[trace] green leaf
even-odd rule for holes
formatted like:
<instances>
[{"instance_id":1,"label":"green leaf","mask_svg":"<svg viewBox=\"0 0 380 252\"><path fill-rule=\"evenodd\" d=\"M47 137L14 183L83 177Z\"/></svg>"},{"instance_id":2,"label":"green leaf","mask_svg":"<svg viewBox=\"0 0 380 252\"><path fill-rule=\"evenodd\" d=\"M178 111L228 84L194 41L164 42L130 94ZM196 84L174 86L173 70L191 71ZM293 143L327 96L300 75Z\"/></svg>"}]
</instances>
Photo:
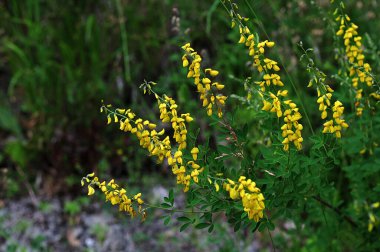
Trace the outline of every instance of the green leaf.
<instances>
[{"instance_id":1,"label":"green leaf","mask_svg":"<svg viewBox=\"0 0 380 252\"><path fill-rule=\"evenodd\" d=\"M267 222L266 221L262 221L258 228L258 231L261 232L265 231L265 230L267 226Z\"/></svg>"},{"instance_id":2,"label":"green leaf","mask_svg":"<svg viewBox=\"0 0 380 252\"><path fill-rule=\"evenodd\" d=\"M27 163L29 155L27 150L24 142L17 140L13 140L15 141L10 141L6 144L5 149L5 153L7 153L11 160L15 163L19 165L23 168L24 168Z\"/></svg>"},{"instance_id":3,"label":"green leaf","mask_svg":"<svg viewBox=\"0 0 380 252\"><path fill-rule=\"evenodd\" d=\"M165 203L161 203L161 206L165 208L170 208L173 206L171 204Z\"/></svg>"},{"instance_id":4,"label":"green leaf","mask_svg":"<svg viewBox=\"0 0 380 252\"><path fill-rule=\"evenodd\" d=\"M236 223L234 227L234 232L236 232L240 229L241 223L240 221Z\"/></svg>"},{"instance_id":5,"label":"green leaf","mask_svg":"<svg viewBox=\"0 0 380 252\"><path fill-rule=\"evenodd\" d=\"M189 223L187 223L183 224L180 228L180 232L181 232L187 228L188 228L191 223L190 221Z\"/></svg>"},{"instance_id":6,"label":"green leaf","mask_svg":"<svg viewBox=\"0 0 380 252\"><path fill-rule=\"evenodd\" d=\"M208 230L209 234L210 233L212 232L214 228L214 224L211 224Z\"/></svg>"},{"instance_id":7,"label":"green leaf","mask_svg":"<svg viewBox=\"0 0 380 252\"><path fill-rule=\"evenodd\" d=\"M210 223L200 223L196 225L195 228L198 229L203 229L210 226L212 224Z\"/></svg>"},{"instance_id":8,"label":"green leaf","mask_svg":"<svg viewBox=\"0 0 380 252\"><path fill-rule=\"evenodd\" d=\"M187 217L183 216L179 217L176 219L180 222L191 222L191 219Z\"/></svg>"},{"instance_id":9,"label":"green leaf","mask_svg":"<svg viewBox=\"0 0 380 252\"><path fill-rule=\"evenodd\" d=\"M172 188L169 192L169 200L172 205L174 204L174 195L173 190Z\"/></svg>"},{"instance_id":10,"label":"green leaf","mask_svg":"<svg viewBox=\"0 0 380 252\"><path fill-rule=\"evenodd\" d=\"M7 130L15 134L19 137L22 137L21 128L17 120L17 117L13 114L11 109L9 105L8 107L7 105L0 102L0 128ZM6 98L1 95L0 94L0 99L4 99Z\"/></svg>"},{"instance_id":11,"label":"green leaf","mask_svg":"<svg viewBox=\"0 0 380 252\"><path fill-rule=\"evenodd\" d=\"M274 230L275 229L275 225L270 221L268 221L267 226L270 231Z\"/></svg>"},{"instance_id":12,"label":"green leaf","mask_svg":"<svg viewBox=\"0 0 380 252\"><path fill-rule=\"evenodd\" d=\"M168 225L171 219L170 216L166 216L166 218L164 220L164 224L165 226Z\"/></svg>"},{"instance_id":13,"label":"green leaf","mask_svg":"<svg viewBox=\"0 0 380 252\"><path fill-rule=\"evenodd\" d=\"M260 221L257 223L256 224L252 230L252 233L256 232L259 227L260 227L261 221Z\"/></svg>"}]
</instances>

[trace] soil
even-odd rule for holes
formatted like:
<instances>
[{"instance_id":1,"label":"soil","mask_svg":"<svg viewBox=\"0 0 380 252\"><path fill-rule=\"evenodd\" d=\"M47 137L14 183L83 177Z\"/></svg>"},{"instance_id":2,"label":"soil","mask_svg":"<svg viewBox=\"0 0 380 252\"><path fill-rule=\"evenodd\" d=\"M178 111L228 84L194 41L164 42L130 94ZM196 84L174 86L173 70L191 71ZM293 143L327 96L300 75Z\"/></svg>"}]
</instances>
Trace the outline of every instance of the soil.
<instances>
[{"instance_id":1,"label":"soil","mask_svg":"<svg viewBox=\"0 0 380 252\"><path fill-rule=\"evenodd\" d=\"M160 216L165 214L162 210L150 211L147 220L143 223L138 219L132 219L124 213L120 213L112 206L95 198L90 198L88 204L84 204L77 213L72 214L65 204L74 200L69 198L39 198L32 200L29 196L18 200L4 201L0 209L0 251L257 251L260 247L256 234L242 237L243 232L234 233L222 217L216 220L217 224L214 231L210 234L206 229L200 230L190 227L182 232L178 231L181 223L176 222L176 214L172 219L167 227ZM167 195L167 191L164 187L152 188L152 201L162 199L163 195ZM180 206L184 198L177 197L175 205Z\"/></svg>"}]
</instances>

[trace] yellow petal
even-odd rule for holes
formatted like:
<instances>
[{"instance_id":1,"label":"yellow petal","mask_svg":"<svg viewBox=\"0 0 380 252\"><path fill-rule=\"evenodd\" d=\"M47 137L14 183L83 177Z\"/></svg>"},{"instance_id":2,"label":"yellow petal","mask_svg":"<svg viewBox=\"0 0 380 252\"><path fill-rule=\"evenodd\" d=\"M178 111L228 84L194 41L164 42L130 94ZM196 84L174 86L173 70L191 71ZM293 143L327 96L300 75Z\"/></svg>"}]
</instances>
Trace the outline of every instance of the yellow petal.
<instances>
[{"instance_id":1,"label":"yellow petal","mask_svg":"<svg viewBox=\"0 0 380 252\"><path fill-rule=\"evenodd\" d=\"M212 183L212 182L210 178L208 178L208 181L211 185Z\"/></svg>"},{"instance_id":2,"label":"yellow petal","mask_svg":"<svg viewBox=\"0 0 380 252\"><path fill-rule=\"evenodd\" d=\"M95 192L94 188L89 185L88 186L88 195L93 195Z\"/></svg>"},{"instance_id":3,"label":"yellow petal","mask_svg":"<svg viewBox=\"0 0 380 252\"><path fill-rule=\"evenodd\" d=\"M219 187L218 183L214 182L216 183L214 183L216 190L217 193L220 189L220 185Z\"/></svg>"}]
</instances>

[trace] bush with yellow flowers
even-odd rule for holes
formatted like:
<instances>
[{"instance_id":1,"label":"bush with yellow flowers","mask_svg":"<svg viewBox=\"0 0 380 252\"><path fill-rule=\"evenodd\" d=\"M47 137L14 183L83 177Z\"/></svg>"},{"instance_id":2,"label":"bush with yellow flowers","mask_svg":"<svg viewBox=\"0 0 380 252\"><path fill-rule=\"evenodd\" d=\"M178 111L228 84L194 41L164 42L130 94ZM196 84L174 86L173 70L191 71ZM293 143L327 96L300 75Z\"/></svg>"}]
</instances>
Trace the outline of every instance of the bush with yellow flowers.
<instances>
[{"instance_id":1,"label":"bush with yellow flowers","mask_svg":"<svg viewBox=\"0 0 380 252\"><path fill-rule=\"evenodd\" d=\"M379 109L380 87L371 64L367 59L365 46L360 29L349 17L342 3L330 3L331 12L326 14L326 22L332 25L334 32L330 35L334 39L336 64L340 70L332 74L327 74L315 63L313 49L305 49L302 42L298 43L301 70L309 74L310 82L304 85L314 97L313 104L308 104L313 110L314 117L306 110L302 92L294 86L282 61L280 55L276 55L276 43L269 38L263 39L259 29L240 13L238 4L230 0L220 1L220 6L225 9L232 29L237 31L236 46L245 49L247 65L252 74L242 79L240 84L243 95L229 94L224 91L225 86L236 84L235 80L228 80L228 73L209 65L195 46L186 41L181 47L182 65L187 73L182 78L189 83L199 99L199 106L208 117L209 126L217 132L216 147L196 139L196 134L189 135L191 129L199 127L199 120L193 117L192 111L184 111L183 106L172 97L157 92L155 82L145 81L140 87L144 94L151 96L156 102L157 120L151 121L139 115L129 108L115 107L107 103L102 104L100 111L106 115L108 125L114 124L124 134L133 134L138 140L140 145L152 159L169 166L176 182L187 196L185 209L177 209L174 204L174 197L172 189L161 205L156 206L146 202L140 192L133 195L112 180L108 182L102 181L93 173L82 178L82 185L87 185L89 196L98 191L104 194L105 199L132 217L139 216L144 220L153 208L166 209L169 219L174 212L184 213L178 219L181 231L190 226L205 228L212 232L220 214L224 215L235 231L241 229L271 233L276 228L279 234L297 234L298 239L279 240L272 246L295 248L299 243L314 251L374 251L380 249L379 233L380 229L379 203L380 199L380 122ZM239 111L254 115L256 124L248 124L242 119L237 120L238 113L233 105L239 107ZM289 231L284 223L292 223L295 227ZM248 7L255 16L255 9L246 1Z\"/></svg>"}]
</instances>

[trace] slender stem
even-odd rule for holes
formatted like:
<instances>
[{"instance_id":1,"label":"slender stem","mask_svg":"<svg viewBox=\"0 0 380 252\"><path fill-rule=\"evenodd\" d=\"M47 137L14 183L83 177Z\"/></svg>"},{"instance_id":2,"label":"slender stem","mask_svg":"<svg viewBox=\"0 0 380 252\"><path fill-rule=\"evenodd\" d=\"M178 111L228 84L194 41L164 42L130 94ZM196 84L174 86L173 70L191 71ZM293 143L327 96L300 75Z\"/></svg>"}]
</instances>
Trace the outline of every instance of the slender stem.
<instances>
[{"instance_id":1,"label":"slender stem","mask_svg":"<svg viewBox=\"0 0 380 252\"><path fill-rule=\"evenodd\" d=\"M128 47L128 39L124 19L122 6L120 0L116 0L116 4L118 15L120 28L122 47L123 55L125 80L128 82L131 82L131 76L130 65Z\"/></svg>"},{"instance_id":2,"label":"slender stem","mask_svg":"<svg viewBox=\"0 0 380 252\"><path fill-rule=\"evenodd\" d=\"M275 247L273 239L270 231L269 230L268 226L267 229L272 245L273 249L274 252L276 252L276 247Z\"/></svg>"},{"instance_id":3,"label":"slender stem","mask_svg":"<svg viewBox=\"0 0 380 252\"><path fill-rule=\"evenodd\" d=\"M145 203L143 204L147 206L147 210L149 208L154 208L163 210L171 212L189 213L210 213L210 211L198 211L190 210L186 211L188 210L183 210L171 208L170 209L155 205L153 205Z\"/></svg>"},{"instance_id":4,"label":"slender stem","mask_svg":"<svg viewBox=\"0 0 380 252\"><path fill-rule=\"evenodd\" d=\"M287 77L292 86L293 90L295 93L300 102L302 110L303 110L308 124L313 135L315 135L311 122L305 107L302 99L296 88L292 78L288 72L281 57L279 57L279 59L281 66L284 70ZM258 17L250 4L247 0L244 1L256 19L259 20ZM270 38L263 25L259 25L261 29L264 33L268 40L270 40Z\"/></svg>"},{"instance_id":5,"label":"slender stem","mask_svg":"<svg viewBox=\"0 0 380 252\"><path fill-rule=\"evenodd\" d=\"M17 165L15 165L16 169L17 172L21 175L22 181L27 189L30 196L32 202L35 207L39 206L38 205L38 200L34 191L30 183L28 182L27 177L25 173L22 169L22 168Z\"/></svg>"},{"instance_id":6,"label":"slender stem","mask_svg":"<svg viewBox=\"0 0 380 252\"><path fill-rule=\"evenodd\" d=\"M227 179L214 177L209 175L208 175L206 176L215 180L219 180L224 181Z\"/></svg>"},{"instance_id":7,"label":"slender stem","mask_svg":"<svg viewBox=\"0 0 380 252\"><path fill-rule=\"evenodd\" d=\"M311 197L323 205L329 208L335 212L340 216L346 221L353 226L353 227L358 228L358 224L350 217L344 214L340 209L333 206L329 203L325 201L321 198L318 196Z\"/></svg>"}]
</instances>

